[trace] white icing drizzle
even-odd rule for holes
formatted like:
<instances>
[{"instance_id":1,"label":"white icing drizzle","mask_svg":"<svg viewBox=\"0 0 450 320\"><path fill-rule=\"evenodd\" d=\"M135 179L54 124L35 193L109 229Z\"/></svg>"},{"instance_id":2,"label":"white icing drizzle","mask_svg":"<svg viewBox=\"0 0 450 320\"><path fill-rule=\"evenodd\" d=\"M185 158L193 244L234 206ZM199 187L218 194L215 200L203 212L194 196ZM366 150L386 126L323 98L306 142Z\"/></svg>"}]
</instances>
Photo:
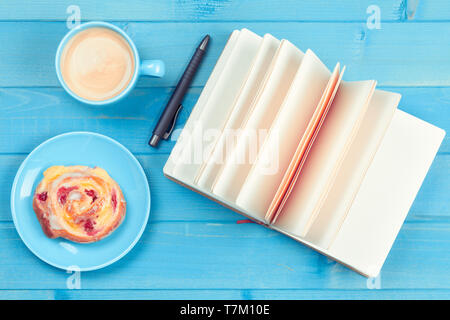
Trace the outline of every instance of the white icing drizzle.
<instances>
[{"instance_id":1,"label":"white icing drizzle","mask_svg":"<svg viewBox=\"0 0 450 320\"><path fill-rule=\"evenodd\" d=\"M87 174L83 172L69 172L61 175L56 179L54 180L52 184L52 188L57 188L60 182L66 178L69 177L80 177L87 176Z\"/></svg>"},{"instance_id":2,"label":"white icing drizzle","mask_svg":"<svg viewBox=\"0 0 450 320\"><path fill-rule=\"evenodd\" d=\"M53 214L49 214L51 215L48 215L50 227L53 229L57 230L61 230L62 229L58 221L58 218Z\"/></svg>"},{"instance_id":3,"label":"white icing drizzle","mask_svg":"<svg viewBox=\"0 0 450 320\"><path fill-rule=\"evenodd\" d=\"M77 191L73 191L69 194L68 199L68 200L72 201L76 200L80 200L82 196L83 195L79 192Z\"/></svg>"}]
</instances>

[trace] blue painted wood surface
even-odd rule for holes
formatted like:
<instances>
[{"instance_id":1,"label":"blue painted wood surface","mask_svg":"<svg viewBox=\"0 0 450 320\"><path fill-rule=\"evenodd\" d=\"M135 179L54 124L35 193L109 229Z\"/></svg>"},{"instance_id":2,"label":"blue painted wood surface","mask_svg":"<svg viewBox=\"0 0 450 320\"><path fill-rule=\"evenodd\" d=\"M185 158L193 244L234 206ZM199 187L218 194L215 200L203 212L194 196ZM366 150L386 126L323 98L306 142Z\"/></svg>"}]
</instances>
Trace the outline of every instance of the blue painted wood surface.
<instances>
[{"instance_id":1,"label":"blue painted wood surface","mask_svg":"<svg viewBox=\"0 0 450 320\"><path fill-rule=\"evenodd\" d=\"M135 41L142 57L163 58L167 64L167 76L160 80L142 80L131 96L116 106L105 108L87 108L69 97L58 85L53 64L56 47L67 30L67 8L73 1L11 1L0 1L0 299L112 299L116 298L179 299L276 299L329 298L337 299L450 298L450 139L446 137L378 279L367 279L282 235L253 224L236 224L242 217L164 178L161 171L174 142L163 143L157 150L148 147L146 142L161 110L201 36L209 32L213 39L210 51L187 97L176 129L182 128L230 32L236 28L247 27L261 34L270 33L280 38L287 38L302 49L312 48L329 67L339 61L348 66L345 78L349 80L376 79L382 88L403 94L400 108L450 132L450 3L446 0L327 1L323 0L248 1L228 0L106 1L102 3L84 0L75 2L80 8L82 21L99 20L110 21L125 29ZM152 192L152 208L150 221L140 242L124 259L102 270L78 274L70 274L47 265L35 257L22 243L12 223L9 205L10 188L17 169L28 153L41 142L55 135L73 130L85 130L103 133L116 139L135 153L146 171ZM366 8L373 4L380 6L381 29L368 29ZM70 289L79 285L82 290Z\"/></svg>"}]
</instances>

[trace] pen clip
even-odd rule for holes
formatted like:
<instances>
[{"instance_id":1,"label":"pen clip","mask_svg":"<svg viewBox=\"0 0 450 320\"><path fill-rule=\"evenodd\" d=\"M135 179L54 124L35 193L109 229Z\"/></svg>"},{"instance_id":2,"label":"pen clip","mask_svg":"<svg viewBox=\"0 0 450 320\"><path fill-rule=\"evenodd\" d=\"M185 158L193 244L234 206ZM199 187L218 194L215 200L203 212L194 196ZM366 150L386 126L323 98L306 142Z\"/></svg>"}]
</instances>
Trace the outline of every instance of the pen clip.
<instances>
[{"instance_id":1,"label":"pen clip","mask_svg":"<svg viewBox=\"0 0 450 320\"><path fill-rule=\"evenodd\" d=\"M170 127L166 133L164 134L162 138L165 140L167 140L171 134L175 126L176 121L178 117L180 111L182 107L182 105L180 104L172 120L171 126Z\"/></svg>"}]
</instances>

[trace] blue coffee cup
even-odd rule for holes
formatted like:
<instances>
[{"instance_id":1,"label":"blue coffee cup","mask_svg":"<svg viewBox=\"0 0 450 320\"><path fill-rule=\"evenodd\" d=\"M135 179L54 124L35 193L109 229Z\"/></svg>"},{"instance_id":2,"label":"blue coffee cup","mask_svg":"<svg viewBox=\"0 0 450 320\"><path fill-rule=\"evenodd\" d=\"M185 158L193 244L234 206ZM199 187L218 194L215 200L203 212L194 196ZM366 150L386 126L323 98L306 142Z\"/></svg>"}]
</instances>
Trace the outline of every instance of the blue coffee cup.
<instances>
[{"instance_id":1,"label":"blue coffee cup","mask_svg":"<svg viewBox=\"0 0 450 320\"><path fill-rule=\"evenodd\" d=\"M55 65L58 79L62 86L71 96L80 101L87 104L100 106L114 103L122 99L129 94L136 84L138 79L141 75L160 78L164 76L165 72L165 65L163 61L159 60L143 60L141 61L135 45L131 39L123 30L112 24L104 22L89 22L80 25L70 30L64 37L60 43L56 52ZM134 59L134 72L132 77L128 84L120 93L109 99L97 101L98 100L89 100L79 96L69 88L63 78L60 66L62 53L66 45L70 39L81 31L97 27L108 28L122 36L128 43L133 53Z\"/></svg>"}]
</instances>

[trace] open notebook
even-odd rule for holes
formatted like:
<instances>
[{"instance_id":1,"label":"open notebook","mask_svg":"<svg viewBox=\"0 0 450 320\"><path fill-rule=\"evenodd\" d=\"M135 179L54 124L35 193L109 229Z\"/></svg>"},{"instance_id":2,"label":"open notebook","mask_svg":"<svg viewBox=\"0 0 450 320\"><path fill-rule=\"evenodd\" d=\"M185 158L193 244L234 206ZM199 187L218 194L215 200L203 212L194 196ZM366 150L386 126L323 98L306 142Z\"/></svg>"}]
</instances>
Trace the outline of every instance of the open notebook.
<instances>
[{"instance_id":1,"label":"open notebook","mask_svg":"<svg viewBox=\"0 0 450 320\"><path fill-rule=\"evenodd\" d=\"M331 72L310 49L305 54L287 40L279 40L268 34L261 38L245 28L232 33L207 82L164 168L166 176L268 227L279 231L305 244L367 276L377 276L445 135L445 131L397 109L400 98L399 94L378 90L374 80L351 82L341 81L346 68L337 64Z\"/></svg>"}]
</instances>

